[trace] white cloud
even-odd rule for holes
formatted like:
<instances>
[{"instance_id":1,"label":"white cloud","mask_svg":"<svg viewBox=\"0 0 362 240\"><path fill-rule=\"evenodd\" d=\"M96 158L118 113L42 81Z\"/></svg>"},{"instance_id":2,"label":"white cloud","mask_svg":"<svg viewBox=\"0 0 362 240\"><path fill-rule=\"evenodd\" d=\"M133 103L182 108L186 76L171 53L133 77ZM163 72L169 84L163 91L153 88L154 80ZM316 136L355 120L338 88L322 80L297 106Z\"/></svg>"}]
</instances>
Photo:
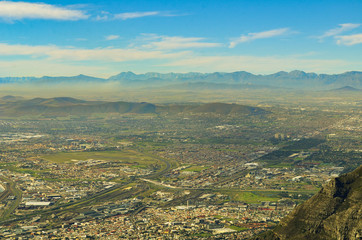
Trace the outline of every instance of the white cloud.
<instances>
[{"instance_id":1,"label":"white cloud","mask_svg":"<svg viewBox=\"0 0 362 240\"><path fill-rule=\"evenodd\" d=\"M129 19L145 17L149 16L153 16L162 15L161 12L157 11L150 11L146 12L131 12L116 14L114 15L114 19L120 19L125 20Z\"/></svg>"},{"instance_id":2,"label":"white cloud","mask_svg":"<svg viewBox=\"0 0 362 240\"><path fill-rule=\"evenodd\" d=\"M332 74L348 71L361 71L362 61L349 61L333 59L328 60L322 59L313 59L299 58L291 56L280 57L270 56L259 57L253 56L198 56L190 54L186 54L168 59L164 59L160 61L154 61L152 58L150 62L139 63L141 62L123 62L120 64L103 61L92 64L83 61L75 62L62 61L62 59L38 59L16 60L0 60L0 76L36 76L38 77L46 75L51 76L73 76L81 73L94 76L102 77L106 77L117 74L118 72L131 70L140 72L155 71L157 68L163 72L188 72L192 71L203 72L213 72L217 71L226 72L230 72L243 70L254 73L261 74L267 74L274 73L278 71L291 71L297 69L302 69L307 72L328 73Z\"/></svg>"},{"instance_id":3,"label":"white cloud","mask_svg":"<svg viewBox=\"0 0 362 240\"><path fill-rule=\"evenodd\" d=\"M101 21L118 20L125 20L139 18L155 16L164 17L169 17L182 16L186 14L179 15L181 14L176 14L166 11L154 11L134 12L129 12L114 14L105 11L101 11L101 13L97 15L94 19L97 21Z\"/></svg>"},{"instance_id":4,"label":"white cloud","mask_svg":"<svg viewBox=\"0 0 362 240\"><path fill-rule=\"evenodd\" d=\"M95 20L98 21L104 21L108 20L112 17L111 13L110 13L106 11L101 11L100 14L95 17Z\"/></svg>"},{"instance_id":5,"label":"white cloud","mask_svg":"<svg viewBox=\"0 0 362 240\"><path fill-rule=\"evenodd\" d=\"M153 42L146 44L142 45L142 47L163 50L173 50L177 49L196 48L203 48L218 47L222 45L220 43L204 42L202 42L205 38L189 37L174 37L164 36L150 35L146 35L144 40L152 40ZM157 40L158 41L153 41L153 40Z\"/></svg>"},{"instance_id":6,"label":"white cloud","mask_svg":"<svg viewBox=\"0 0 362 240\"><path fill-rule=\"evenodd\" d=\"M114 48L95 48L63 47L52 45L29 45L0 43L0 75L7 76L22 75L26 76L33 75L76 75L80 73L99 76L117 72L121 70L152 71L159 69L163 71L176 71L187 72L192 71L209 72L220 71L227 72L243 70L256 73L273 73L277 71L289 71L297 69L313 72L336 73L351 70L361 70L362 62L333 59L316 59L314 55L266 56L247 56L243 55L235 56L200 56L193 52L183 49L189 49L203 47L217 47L222 44L206 42L204 38L190 37L191 38L160 36L153 34L147 34L135 44L142 47ZM339 44L350 45L362 43L362 34L346 36L338 36Z\"/></svg>"},{"instance_id":7,"label":"white cloud","mask_svg":"<svg viewBox=\"0 0 362 240\"><path fill-rule=\"evenodd\" d=\"M289 28L281 28L279 29L274 29L272 30L255 33L250 33L247 35L243 35L238 38L231 41L229 46L230 48L234 48L237 44L242 43L253 41L259 39L271 38L274 37L286 34L289 30Z\"/></svg>"},{"instance_id":8,"label":"white cloud","mask_svg":"<svg viewBox=\"0 0 362 240\"><path fill-rule=\"evenodd\" d=\"M128 70L137 69L141 66L149 67L150 71L153 65L161 61L169 61L173 59L179 59L191 54L187 51L182 51L167 53L162 51L133 49L111 48L96 48L92 49L69 47L61 47L53 45L36 45L36 46L16 44L16 45L0 43L0 75L5 76L40 76L47 75L52 76L77 75L81 73L97 76L109 76L110 73L115 74L121 69ZM16 56L16 61L11 57Z\"/></svg>"},{"instance_id":9,"label":"white cloud","mask_svg":"<svg viewBox=\"0 0 362 240\"><path fill-rule=\"evenodd\" d=\"M145 51L134 49L108 48L97 48L93 49L75 48L65 48L49 45L44 46L44 45L33 46L27 45L13 45L0 43L0 56L27 56L35 58L44 57L50 60L84 61L95 61L116 62L131 61L153 59L170 59L183 56L189 53L185 51L173 53L165 53L161 51Z\"/></svg>"},{"instance_id":10,"label":"white cloud","mask_svg":"<svg viewBox=\"0 0 362 240\"><path fill-rule=\"evenodd\" d=\"M358 44L362 44L362 34L356 34L352 35L337 36L334 38L337 38L337 44L339 45L343 45L350 46Z\"/></svg>"},{"instance_id":11,"label":"white cloud","mask_svg":"<svg viewBox=\"0 0 362 240\"><path fill-rule=\"evenodd\" d=\"M120 38L120 36L118 35L109 35L104 38L107 40L115 40Z\"/></svg>"},{"instance_id":12,"label":"white cloud","mask_svg":"<svg viewBox=\"0 0 362 240\"><path fill-rule=\"evenodd\" d=\"M359 27L361 24L346 23L344 24L339 24L339 27L326 31L323 35L318 37L318 38L322 40L324 38L328 37L332 37L340 34L344 32L352 30Z\"/></svg>"},{"instance_id":13,"label":"white cloud","mask_svg":"<svg viewBox=\"0 0 362 240\"><path fill-rule=\"evenodd\" d=\"M97 21L105 21L109 19L109 16L105 15L100 16L102 15L97 15L95 19Z\"/></svg>"},{"instance_id":14,"label":"white cloud","mask_svg":"<svg viewBox=\"0 0 362 240\"><path fill-rule=\"evenodd\" d=\"M341 60L310 59L303 59L290 56L281 57L269 56L271 57L265 56L262 57L250 56L194 56L192 57L187 57L164 64L162 66L171 68L175 71L184 71L188 72L192 71L203 72L212 72L217 71L230 72L244 70L250 72L261 74L267 74L274 73L278 71L291 71L297 69L302 69L307 72L328 73L338 73L350 70L360 70L362 62L352 62Z\"/></svg>"},{"instance_id":15,"label":"white cloud","mask_svg":"<svg viewBox=\"0 0 362 240\"><path fill-rule=\"evenodd\" d=\"M68 8L60 7L53 5L42 3L15 2L7 1L0 1L0 18L6 21L10 21L26 19L41 19L64 20L74 20L87 19L89 16L82 11L69 9Z\"/></svg>"}]
</instances>

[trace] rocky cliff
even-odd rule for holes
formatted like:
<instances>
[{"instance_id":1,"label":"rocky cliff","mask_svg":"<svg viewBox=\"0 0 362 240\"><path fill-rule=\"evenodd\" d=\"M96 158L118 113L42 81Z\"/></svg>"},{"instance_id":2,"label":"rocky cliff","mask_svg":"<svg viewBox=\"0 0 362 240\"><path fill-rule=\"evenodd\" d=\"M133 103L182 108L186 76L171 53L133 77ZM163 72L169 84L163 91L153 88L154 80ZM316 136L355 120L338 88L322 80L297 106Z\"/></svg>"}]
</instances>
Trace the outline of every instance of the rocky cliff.
<instances>
[{"instance_id":1,"label":"rocky cliff","mask_svg":"<svg viewBox=\"0 0 362 240\"><path fill-rule=\"evenodd\" d=\"M253 240L283 240L290 239L297 240L301 239L326 240L349 240L362 239L362 166L351 172L343 175L330 181L313 197L297 207L295 210L284 219L280 223L276 228L253 238Z\"/></svg>"}]
</instances>

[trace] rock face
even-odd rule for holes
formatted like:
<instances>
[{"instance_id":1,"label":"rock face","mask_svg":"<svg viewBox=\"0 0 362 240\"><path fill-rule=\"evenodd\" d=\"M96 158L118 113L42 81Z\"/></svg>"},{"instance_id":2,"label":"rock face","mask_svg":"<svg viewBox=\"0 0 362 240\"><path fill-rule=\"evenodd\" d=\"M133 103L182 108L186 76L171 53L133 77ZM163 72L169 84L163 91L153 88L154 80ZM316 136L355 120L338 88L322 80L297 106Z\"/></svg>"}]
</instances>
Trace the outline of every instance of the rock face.
<instances>
[{"instance_id":1,"label":"rock face","mask_svg":"<svg viewBox=\"0 0 362 240\"><path fill-rule=\"evenodd\" d=\"M315 195L310 199L297 207L292 213L282 220L276 228L253 238L255 240L283 240L290 239L297 240L301 239L326 240L349 240L362 239L362 165L354 171L333 179L329 182Z\"/></svg>"}]
</instances>

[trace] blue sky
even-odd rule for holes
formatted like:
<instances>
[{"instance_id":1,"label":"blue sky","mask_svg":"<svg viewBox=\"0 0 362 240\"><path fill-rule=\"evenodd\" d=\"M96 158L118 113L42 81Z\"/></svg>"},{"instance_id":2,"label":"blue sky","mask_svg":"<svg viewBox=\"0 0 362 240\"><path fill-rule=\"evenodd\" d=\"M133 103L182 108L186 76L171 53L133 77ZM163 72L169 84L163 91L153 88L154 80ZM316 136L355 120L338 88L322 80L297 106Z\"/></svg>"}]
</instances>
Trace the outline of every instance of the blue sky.
<instances>
[{"instance_id":1,"label":"blue sky","mask_svg":"<svg viewBox=\"0 0 362 240\"><path fill-rule=\"evenodd\" d=\"M329 1L256 0L252 1L234 0L183 1L173 0L149 0L73 1L69 0L57 1L0 1L0 77L11 76L68 76L82 74L103 77L108 77L123 71L132 71L137 73L154 72L185 72L246 71L258 74L266 74L282 71L302 70L307 72L328 73L341 73L347 71L362 71L362 1Z\"/></svg>"}]
</instances>

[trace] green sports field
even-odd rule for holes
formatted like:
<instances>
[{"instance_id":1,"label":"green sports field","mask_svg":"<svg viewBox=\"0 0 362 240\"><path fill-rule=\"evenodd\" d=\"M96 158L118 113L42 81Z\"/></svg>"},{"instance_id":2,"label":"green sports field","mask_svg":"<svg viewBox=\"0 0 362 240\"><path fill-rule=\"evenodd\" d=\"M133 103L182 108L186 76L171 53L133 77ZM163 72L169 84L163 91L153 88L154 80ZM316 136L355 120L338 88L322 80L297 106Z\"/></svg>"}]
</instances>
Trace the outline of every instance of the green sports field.
<instances>
[{"instance_id":1,"label":"green sports field","mask_svg":"<svg viewBox=\"0 0 362 240\"><path fill-rule=\"evenodd\" d=\"M90 159L94 160L113 161L117 161L125 163L137 163L141 165L145 165L157 163L159 161L152 157L133 150L126 150L124 151L103 151L81 152L61 152L52 154L42 155L41 154L40 158L45 160L57 163L70 163L85 160L90 160Z\"/></svg>"}]
</instances>

